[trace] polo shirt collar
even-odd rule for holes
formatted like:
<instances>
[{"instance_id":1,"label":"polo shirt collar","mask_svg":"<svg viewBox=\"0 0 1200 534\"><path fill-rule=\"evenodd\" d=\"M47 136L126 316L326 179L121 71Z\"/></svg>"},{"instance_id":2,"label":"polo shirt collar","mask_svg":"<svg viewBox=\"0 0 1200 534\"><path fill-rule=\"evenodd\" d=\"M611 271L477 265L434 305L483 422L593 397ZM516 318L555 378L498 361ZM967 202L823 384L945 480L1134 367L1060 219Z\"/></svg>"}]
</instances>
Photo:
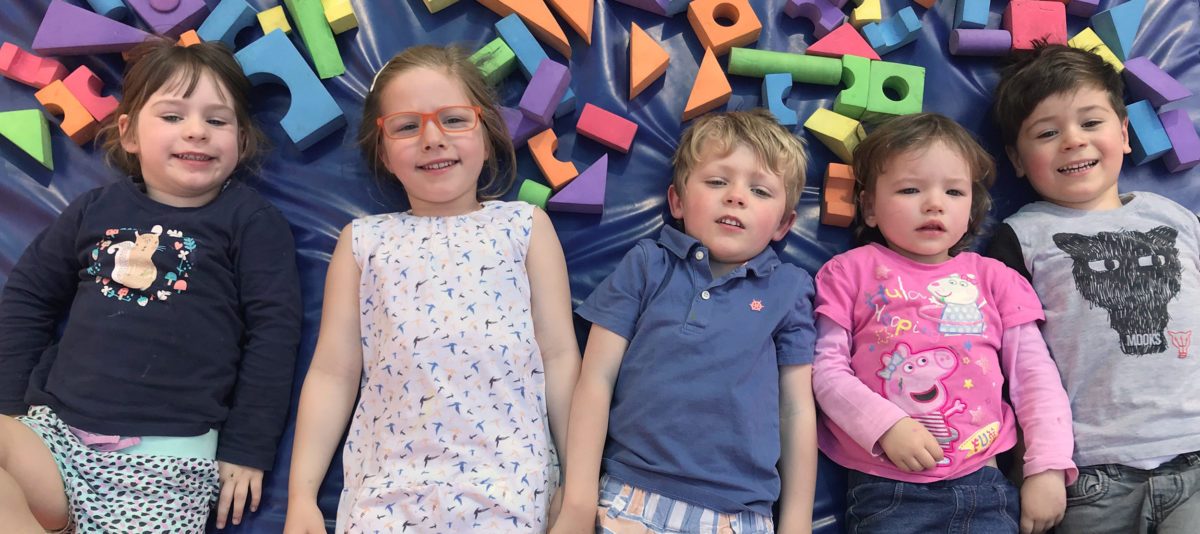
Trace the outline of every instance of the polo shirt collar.
<instances>
[{"instance_id":1,"label":"polo shirt collar","mask_svg":"<svg viewBox=\"0 0 1200 534\"><path fill-rule=\"evenodd\" d=\"M698 247L707 249L696 239L670 225L665 225L658 239L659 244L679 258L685 260L689 258L693 249ZM769 245L760 253L748 261L744 265L747 273L752 273L758 276L764 276L770 273L781 261Z\"/></svg>"}]
</instances>

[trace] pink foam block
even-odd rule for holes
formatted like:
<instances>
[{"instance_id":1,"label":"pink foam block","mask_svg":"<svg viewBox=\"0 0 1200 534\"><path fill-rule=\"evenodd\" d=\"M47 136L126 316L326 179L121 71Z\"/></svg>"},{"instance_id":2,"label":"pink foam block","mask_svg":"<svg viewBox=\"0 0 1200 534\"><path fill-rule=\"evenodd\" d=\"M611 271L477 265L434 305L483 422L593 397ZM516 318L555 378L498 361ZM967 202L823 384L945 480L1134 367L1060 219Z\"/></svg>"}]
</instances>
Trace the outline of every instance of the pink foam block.
<instances>
[{"instance_id":1,"label":"pink foam block","mask_svg":"<svg viewBox=\"0 0 1200 534\"><path fill-rule=\"evenodd\" d=\"M513 141L514 148L519 148L525 144L534 134L539 132L546 127L525 116L521 110L502 106L500 109L500 114L505 123L509 135Z\"/></svg>"},{"instance_id":2,"label":"pink foam block","mask_svg":"<svg viewBox=\"0 0 1200 534\"><path fill-rule=\"evenodd\" d=\"M190 29L195 29L204 20L208 13L208 7L203 0L125 0L143 21L157 33L175 37Z\"/></svg>"},{"instance_id":3,"label":"pink foam block","mask_svg":"<svg viewBox=\"0 0 1200 534\"><path fill-rule=\"evenodd\" d=\"M1061 1L1013 0L1004 9L1002 20L1002 28L1012 33L1012 50L1032 50L1034 41L1044 40L1051 44L1067 44L1066 7Z\"/></svg>"},{"instance_id":4,"label":"pink foam block","mask_svg":"<svg viewBox=\"0 0 1200 534\"><path fill-rule=\"evenodd\" d=\"M828 0L789 0L784 8L785 14L793 18L802 17L812 22L814 29L814 36L820 39L831 32L845 21L845 15L834 1Z\"/></svg>"},{"instance_id":5,"label":"pink foam block","mask_svg":"<svg viewBox=\"0 0 1200 534\"><path fill-rule=\"evenodd\" d=\"M1187 88L1145 57L1138 57L1130 59L1124 63L1125 67L1123 73L1129 89L1135 100L1147 99L1156 108L1168 103L1183 99L1193 94Z\"/></svg>"},{"instance_id":6,"label":"pink foam block","mask_svg":"<svg viewBox=\"0 0 1200 534\"><path fill-rule=\"evenodd\" d=\"M1192 168L1200 164L1200 136L1197 132L1185 109L1175 109L1158 114L1173 148L1165 153L1163 159L1169 171L1177 172Z\"/></svg>"},{"instance_id":7,"label":"pink foam block","mask_svg":"<svg viewBox=\"0 0 1200 534\"><path fill-rule=\"evenodd\" d=\"M23 50L14 44L6 42L0 45L0 74L14 80L39 89L56 80L62 79L67 73L66 67L56 60L37 56Z\"/></svg>"},{"instance_id":8,"label":"pink foam block","mask_svg":"<svg viewBox=\"0 0 1200 534\"><path fill-rule=\"evenodd\" d=\"M1012 34L1006 30L992 29L969 29L959 28L951 31L949 42L949 50L953 55L962 56L1003 56L1008 55L1012 47Z\"/></svg>"},{"instance_id":9,"label":"pink foam block","mask_svg":"<svg viewBox=\"0 0 1200 534\"><path fill-rule=\"evenodd\" d=\"M624 153L628 152L637 130L637 124L622 117L592 104L588 103L584 107L576 126L577 132L610 148Z\"/></svg>"},{"instance_id":10,"label":"pink foam block","mask_svg":"<svg viewBox=\"0 0 1200 534\"><path fill-rule=\"evenodd\" d=\"M39 53L55 55L69 55L122 52L131 48L151 37L148 33L60 0L52 0L35 35L32 48Z\"/></svg>"},{"instance_id":11,"label":"pink foam block","mask_svg":"<svg viewBox=\"0 0 1200 534\"><path fill-rule=\"evenodd\" d=\"M605 154L557 193L548 200L547 205L548 210L593 214L599 214L603 212L607 175L608 154Z\"/></svg>"},{"instance_id":12,"label":"pink foam block","mask_svg":"<svg viewBox=\"0 0 1200 534\"><path fill-rule=\"evenodd\" d=\"M119 103L114 96L100 96L103 88L103 81L86 66L81 65L65 78L64 83L68 89L91 115L99 122L109 116L117 107Z\"/></svg>"},{"instance_id":13,"label":"pink foam block","mask_svg":"<svg viewBox=\"0 0 1200 534\"><path fill-rule=\"evenodd\" d=\"M571 78L569 70L563 65L550 59L543 59L532 76L520 101L518 107L526 117L548 127L552 121L555 110L565 94Z\"/></svg>"}]
</instances>

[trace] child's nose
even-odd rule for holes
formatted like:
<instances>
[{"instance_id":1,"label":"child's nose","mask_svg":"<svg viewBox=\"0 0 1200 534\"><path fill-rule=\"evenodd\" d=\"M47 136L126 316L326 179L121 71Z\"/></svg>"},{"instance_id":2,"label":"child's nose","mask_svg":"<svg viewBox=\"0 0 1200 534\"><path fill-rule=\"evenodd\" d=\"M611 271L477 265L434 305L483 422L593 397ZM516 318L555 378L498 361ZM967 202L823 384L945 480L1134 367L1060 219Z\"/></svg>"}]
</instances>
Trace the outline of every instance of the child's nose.
<instances>
[{"instance_id":1,"label":"child's nose","mask_svg":"<svg viewBox=\"0 0 1200 534\"><path fill-rule=\"evenodd\" d=\"M445 147L445 142L444 135L439 126L434 119L429 119L423 124L420 134L423 149L427 151L437 147Z\"/></svg>"},{"instance_id":2,"label":"child's nose","mask_svg":"<svg viewBox=\"0 0 1200 534\"><path fill-rule=\"evenodd\" d=\"M190 139L205 139L208 135L208 130L206 122L201 119L188 119L185 124L185 135Z\"/></svg>"},{"instance_id":3,"label":"child's nose","mask_svg":"<svg viewBox=\"0 0 1200 534\"><path fill-rule=\"evenodd\" d=\"M745 206L745 198L743 194L731 188L726 194L724 199L726 204L728 205Z\"/></svg>"},{"instance_id":4,"label":"child's nose","mask_svg":"<svg viewBox=\"0 0 1200 534\"><path fill-rule=\"evenodd\" d=\"M1086 142L1083 132L1076 128L1068 128L1062 132L1062 146L1064 150L1070 150L1084 145Z\"/></svg>"}]
</instances>

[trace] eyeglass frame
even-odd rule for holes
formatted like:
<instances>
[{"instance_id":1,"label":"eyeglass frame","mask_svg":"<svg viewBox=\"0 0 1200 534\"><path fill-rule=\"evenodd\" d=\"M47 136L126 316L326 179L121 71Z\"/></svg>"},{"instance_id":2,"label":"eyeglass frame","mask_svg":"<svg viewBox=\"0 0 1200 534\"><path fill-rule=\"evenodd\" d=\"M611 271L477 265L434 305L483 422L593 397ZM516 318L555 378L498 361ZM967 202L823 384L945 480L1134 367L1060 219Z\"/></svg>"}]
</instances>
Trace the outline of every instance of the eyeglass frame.
<instances>
[{"instance_id":1,"label":"eyeglass frame","mask_svg":"<svg viewBox=\"0 0 1200 534\"><path fill-rule=\"evenodd\" d=\"M472 105L448 105L436 109L431 112L426 113L414 111L399 111L377 118L376 123L382 138L401 140L410 139L418 137L423 133L426 124L431 120L442 133L446 135L459 134L472 131L482 123L482 107ZM447 131L438 119L438 115L444 110L457 108L470 109L475 113L476 123L470 129ZM403 114L416 115L420 117L419 128L416 134L408 137L391 137L384 128L384 122L391 117Z\"/></svg>"}]
</instances>

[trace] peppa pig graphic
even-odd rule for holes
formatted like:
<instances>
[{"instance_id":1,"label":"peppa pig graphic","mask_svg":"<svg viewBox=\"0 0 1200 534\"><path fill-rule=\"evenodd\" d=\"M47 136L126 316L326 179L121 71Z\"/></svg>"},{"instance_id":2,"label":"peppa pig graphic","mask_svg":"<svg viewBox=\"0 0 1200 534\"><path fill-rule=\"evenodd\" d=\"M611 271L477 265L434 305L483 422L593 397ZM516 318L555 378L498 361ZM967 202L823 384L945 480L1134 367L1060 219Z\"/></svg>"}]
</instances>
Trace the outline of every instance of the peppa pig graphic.
<instances>
[{"instance_id":1,"label":"peppa pig graphic","mask_svg":"<svg viewBox=\"0 0 1200 534\"><path fill-rule=\"evenodd\" d=\"M938 463L942 466L951 465L950 453L953 449L952 443L959 438L959 431L948 424L947 419L951 415L963 412L967 406L958 399L951 401L942 380L957 368L957 359L951 349L939 348L913 353L908 345L900 342L892 353L884 353L881 359L883 368L876 374L884 380L883 396L895 404L920 423L934 436L944 452L944 459Z\"/></svg>"}]
</instances>

